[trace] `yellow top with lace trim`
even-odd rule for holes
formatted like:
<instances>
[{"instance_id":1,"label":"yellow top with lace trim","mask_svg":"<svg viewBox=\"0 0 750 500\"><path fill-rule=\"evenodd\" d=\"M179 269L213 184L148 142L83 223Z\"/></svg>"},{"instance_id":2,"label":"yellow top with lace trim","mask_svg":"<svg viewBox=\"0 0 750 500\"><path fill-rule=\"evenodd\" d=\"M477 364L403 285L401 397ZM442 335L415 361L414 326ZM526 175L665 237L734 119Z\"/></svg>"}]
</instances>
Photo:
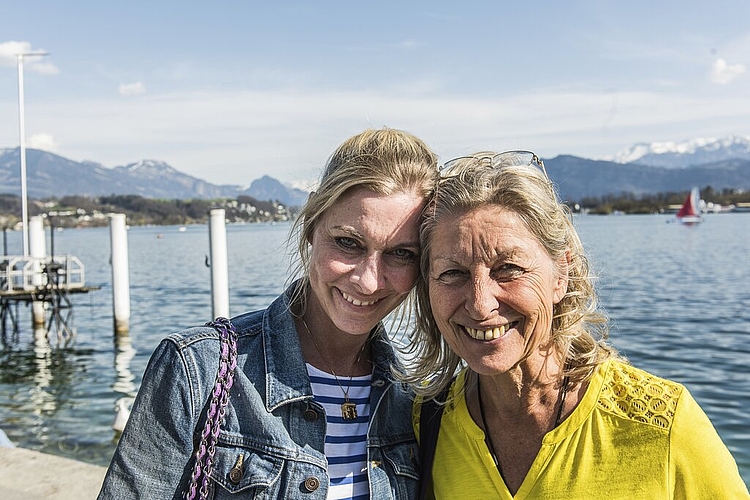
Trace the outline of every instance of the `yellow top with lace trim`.
<instances>
[{"instance_id":1,"label":"yellow top with lace trim","mask_svg":"<svg viewBox=\"0 0 750 500\"><path fill-rule=\"evenodd\" d=\"M750 499L747 488L740 476L736 463L705 414L684 386L655 376L619 361L610 360L598 368L580 404L569 417L543 438L541 448L524 481L515 496L511 495L494 465L482 431L470 417L463 393L466 370L460 373L453 385L450 396L461 395L447 404L442 418L432 473L434 497L438 500L449 499L595 499ZM414 406L414 427L418 437L420 403Z\"/></svg>"}]
</instances>

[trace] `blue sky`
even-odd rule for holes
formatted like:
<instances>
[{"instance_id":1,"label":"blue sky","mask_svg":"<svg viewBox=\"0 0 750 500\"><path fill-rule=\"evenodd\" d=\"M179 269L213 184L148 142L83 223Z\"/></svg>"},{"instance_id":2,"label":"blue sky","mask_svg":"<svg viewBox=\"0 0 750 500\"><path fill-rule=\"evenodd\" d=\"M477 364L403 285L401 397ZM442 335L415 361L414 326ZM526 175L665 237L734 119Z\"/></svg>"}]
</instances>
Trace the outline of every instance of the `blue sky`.
<instances>
[{"instance_id":1,"label":"blue sky","mask_svg":"<svg viewBox=\"0 0 750 500\"><path fill-rule=\"evenodd\" d=\"M24 61L26 143L78 161L91 160L112 168L145 159L162 160L181 171L216 184L247 184L265 174L303 186L313 182L330 153L343 139L368 127L403 128L421 137L444 159L484 149L530 148L546 158L568 153L589 158L606 158L637 142L681 141L698 137L750 136L750 1L572 1L562 2L442 1L380 2L308 1L56 1L5 1L0 9L0 149L19 146L17 51L48 51L51 55Z\"/></svg>"}]
</instances>

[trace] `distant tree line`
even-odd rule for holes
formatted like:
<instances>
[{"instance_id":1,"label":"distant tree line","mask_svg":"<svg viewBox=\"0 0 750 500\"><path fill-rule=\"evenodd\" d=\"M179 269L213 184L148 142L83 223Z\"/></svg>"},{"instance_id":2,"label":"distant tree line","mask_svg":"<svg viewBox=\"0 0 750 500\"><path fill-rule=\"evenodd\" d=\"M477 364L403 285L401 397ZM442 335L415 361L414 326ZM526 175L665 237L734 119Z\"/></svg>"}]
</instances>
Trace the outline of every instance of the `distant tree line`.
<instances>
[{"instance_id":1,"label":"distant tree line","mask_svg":"<svg viewBox=\"0 0 750 500\"><path fill-rule=\"evenodd\" d=\"M575 211L586 211L590 214L610 214L616 212L628 214L647 214L664 213L670 211L670 207L678 206L683 203L688 193L684 192L668 192L666 193L648 194L637 196L631 193L612 194L599 197L585 197L576 202L565 202ZM700 189L700 197L708 204L720 205L725 207L742 203L750 203L750 191L730 189L714 190L710 185Z\"/></svg>"},{"instance_id":2,"label":"distant tree line","mask_svg":"<svg viewBox=\"0 0 750 500\"><path fill-rule=\"evenodd\" d=\"M210 209L221 208L225 210L226 219L231 222L259 222L284 221L292 219L296 216L296 207L287 207L275 201L260 201L248 196L239 196L235 199L201 200L166 200L147 198L137 195L112 195L95 197L79 196L67 196L59 198L37 199L28 200L28 216L42 215L48 220L48 224L58 227L87 227L106 226L109 222L108 215L112 213L125 213L128 225L181 225L207 222ZM20 221L22 208L20 196L8 194L0 194L0 226L13 229Z\"/></svg>"}]
</instances>

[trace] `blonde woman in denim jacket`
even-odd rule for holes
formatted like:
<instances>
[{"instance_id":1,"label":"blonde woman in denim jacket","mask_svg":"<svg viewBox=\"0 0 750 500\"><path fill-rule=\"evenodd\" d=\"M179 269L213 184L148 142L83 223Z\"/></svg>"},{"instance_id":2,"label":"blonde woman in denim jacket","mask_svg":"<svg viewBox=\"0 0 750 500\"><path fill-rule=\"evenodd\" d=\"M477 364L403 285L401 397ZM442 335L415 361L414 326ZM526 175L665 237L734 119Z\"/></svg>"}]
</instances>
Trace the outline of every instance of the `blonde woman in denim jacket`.
<instances>
[{"instance_id":1,"label":"blonde woman in denim jacket","mask_svg":"<svg viewBox=\"0 0 750 500\"><path fill-rule=\"evenodd\" d=\"M382 321L410 295L419 271L419 227L424 207L437 179L436 157L423 142L406 132L387 129L365 131L345 141L330 158L318 189L309 199L292 229L299 243L299 278L265 310L243 314L231 320L237 331L237 366L210 473L209 498L409 499L416 496L418 466L416 444L410 418L412 395L403 384L394 381L390 367L398 362ZM197 326L165 338L152 355L130 417L105 478L99 499L184 498L219 364L219 336L213 328Z\"/></svg>"}]
</instances>

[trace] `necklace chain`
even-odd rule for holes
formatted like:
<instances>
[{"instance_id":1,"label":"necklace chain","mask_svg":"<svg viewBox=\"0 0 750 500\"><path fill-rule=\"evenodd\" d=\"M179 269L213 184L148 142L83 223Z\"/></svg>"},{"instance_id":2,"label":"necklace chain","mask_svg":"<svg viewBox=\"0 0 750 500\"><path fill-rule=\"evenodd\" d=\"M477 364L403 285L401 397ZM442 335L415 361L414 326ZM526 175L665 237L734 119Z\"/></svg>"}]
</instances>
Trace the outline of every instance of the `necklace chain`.
<instances>
[{"instance_id":1,"label":"necklace chain","mask_svg":"<svg viewBox=\"0 0 750 500\"><path fill-rule=\"evenodd\" d=\"M330 364L317 343L314 336L305 321L303 317L299 317L312 342L318 353L330 371L344 395L344 402L341 407L342 418L346 420L353 420L357 418L356 404L350 402L349 396L348 394L351 387L351 382L354 375L349 375L349 382L345 390L344 387ZM355 362L358 364L368 342L365 342L359 352Z\"/></svg>"},{"instance_id":2,"label":"necklace chain","mask_svg":"<svg viewBox=\"0 0 750 500\"><path fill-rule=\"evenodd\" d=\"M490 435L486 419L481 393L480 378L477 373L477 395L480 412L480 415L485 435L485 440L493 460L500 473L500 466ZM566 374L564 378L558 393L559 405L553 429L558 427L561 421L563 409L566 397L568 384L569 384L569 378Z\"/></svg>"}]
</instances>

